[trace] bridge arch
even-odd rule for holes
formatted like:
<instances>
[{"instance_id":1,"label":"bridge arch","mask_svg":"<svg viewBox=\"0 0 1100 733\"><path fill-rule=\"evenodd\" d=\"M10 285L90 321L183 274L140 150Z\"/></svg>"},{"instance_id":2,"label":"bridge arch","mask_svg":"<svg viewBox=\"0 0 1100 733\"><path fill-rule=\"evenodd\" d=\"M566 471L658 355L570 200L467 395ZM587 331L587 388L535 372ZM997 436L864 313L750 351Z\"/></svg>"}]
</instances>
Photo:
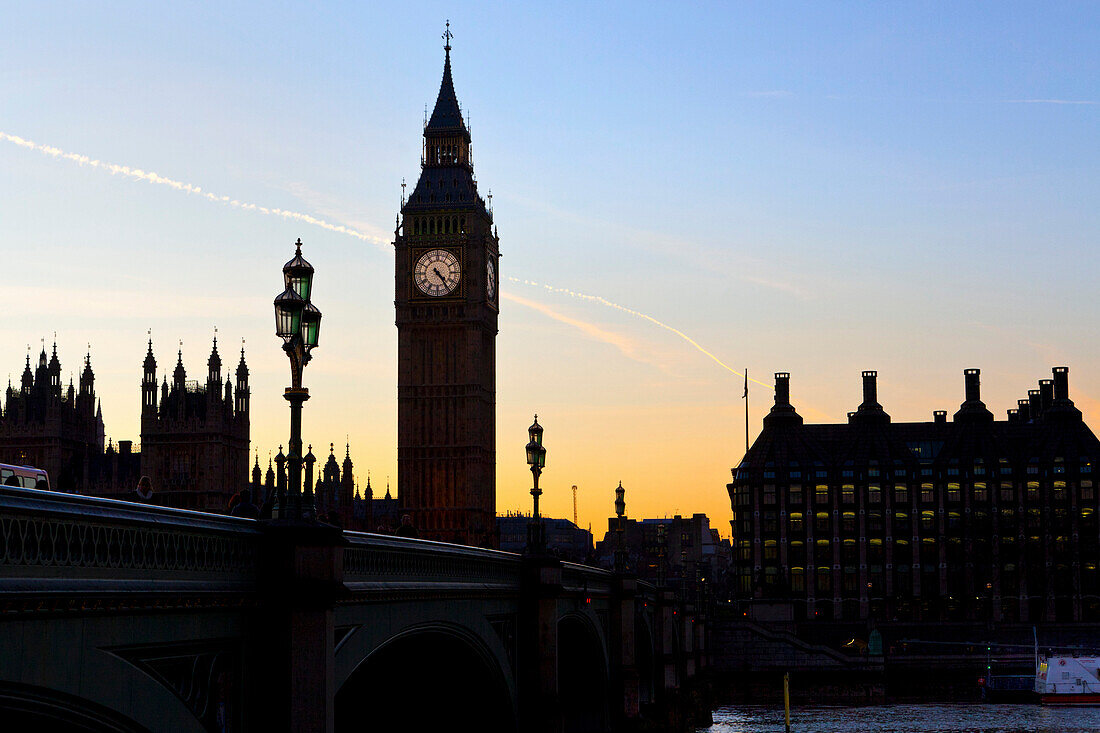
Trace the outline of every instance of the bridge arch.
<instances>
[{"instance_id":1,"label":"bridge arch","mask_svg":"<svg viewBox=\"0 0 1100 733\"><path fill-rule=\"evenodd\" d=\"M0 684L0 714L8 730L63 730L78 733L139 733L148 729L115 711L79 697L39 686L5 682Z\"/></svg>"},{"instance_id":2,"label":"bridge arch","mask_svg":"<svg viewBox=\"0 0 1100 733\"><path fill-rule=\"evenodd\" d=\"M588 614L571 613L562 617L558 623L558 693L565 733L593 733L609 730L609 688L606 644L598 625Z\"/></svg>"},{"instance_id":3,"label":"bridge arch","mask_svg":"<svg viewBox=\"0 0 1100 733\"><path fill-rule=\"evenodd\" d=\"M479 636L460 626L444 623L426 623L404 629L367 653L338 688L335 698L335 723L337 731L362 729L393 730L436 730L467 729L498 733L514 733L516 704L514 689L498 657Z\"/></svg>"}]
</instances>

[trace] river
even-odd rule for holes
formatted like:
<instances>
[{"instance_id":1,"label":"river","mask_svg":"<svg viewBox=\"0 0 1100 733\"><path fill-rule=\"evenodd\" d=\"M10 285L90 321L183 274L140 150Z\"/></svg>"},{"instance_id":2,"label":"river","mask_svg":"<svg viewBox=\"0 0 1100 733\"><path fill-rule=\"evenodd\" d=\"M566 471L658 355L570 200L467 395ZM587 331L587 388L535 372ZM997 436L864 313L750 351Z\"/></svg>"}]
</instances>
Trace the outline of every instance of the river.
<instances>
[{"instance_id":1,"label":"river","mask_svg":"<svg viewBox=\"0 0 1100 733\"><path fill-rule=\"evenodd\" d=\"M1100 733L1100 707L1087 708L1047 707L1031 705L955 704L896 704L859 707L803 707L792 710L791 733L1096 733ZM699 730L708 733L784 733L782 706L723 706L714 712L714 726Z\"/></svg>"}]
</instances>

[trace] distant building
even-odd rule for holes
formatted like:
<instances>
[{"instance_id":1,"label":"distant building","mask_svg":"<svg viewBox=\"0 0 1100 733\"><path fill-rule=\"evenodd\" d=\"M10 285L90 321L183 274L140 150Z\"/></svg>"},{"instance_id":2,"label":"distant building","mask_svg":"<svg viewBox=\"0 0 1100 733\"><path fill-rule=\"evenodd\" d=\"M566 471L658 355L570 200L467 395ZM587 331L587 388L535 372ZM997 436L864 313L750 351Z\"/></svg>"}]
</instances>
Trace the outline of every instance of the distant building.
<instances>
[{"instance_id":1,"label":"distant building","mask_svg":"<svg viewBox=\"0 0 1100 733\"><path fill-rule=\"evenodd\" d=\"M324 516L331 514L339 517L341 526L351 529L366 527L369 523L369 517L365 515L361 518L356 515L353 463L350 457L350 444L346 445L346 454L342 464L338 464L334 452L334 444L330 443L330 454L323 468L314 490L318 514ZM358 514L364 514L361 508Z\"/></svg>"},{"instance_id":2,"label":"distant building","mask_svg":"<svg viewBox=\"0 0 1100 733\"><path fill-rule=\"evenodd\" d=\"M593 549L593 538L590 531L578 527L572 521L543 517L547 550L552 554L571 562L584 563L590 559ZM530 514L508 513L497 516L496 521L500 539L500 550L522 554L527 544L527 528L530 521Z\"/></svg>"},{"instance_id":3,"label":"distant building","mask_svg":"<svg viewBox=\"0 0 1100 733\"><path fill-rule=\"evenodd\" d=\"M164 376L158 402L156 364L150 340L144 363L141 418L141 472L151 478L156 504L213 512L226 512L230 497L248 485L249 419L249 372L242 347L234 385L228 374L223 382L216 337L209 359L205 384L187 380L180 349L171 384Z\"/></svg>"},{"instance_id":4,"label":"distant building","mask_svg":"<svg viewBox=\"0 0 1100 733\"><path fill-rule=\"evenodd\" d=\"M710 519L704 514L696 513L689 517L676 516L669 518L636 519L623 518L623 543L627 553L628 570L647 580L660 581L674 587L694 588L697 580L705 579L713 585L721 586L730 562L730 545L728 540L722 540L717 530L710 527ZM594 549L600 566L611 568L614 564L614 554L618 544L619 519L611 516L608 520L608 531Z\"/></svg>"},{"instance_id":5,"label":"distant building","mask_svg":"<svg viewBox=\"0 0 1100 733\"><path fill-rule=\"evenodd\" d=\"M77 390L71 381L63 390L61 379L62 370L55 343L48 359L44 346L33 373L29 353L18 389L8 384L0 424L0 462L34 466L47 471L52 489L71 493L95 493L114 490L118 487L133 488L137 481L137 461L130 441L120 442L117 452L113 445L105 450L105 432L101 406L96 399L90 354L86 355Z\"/></svg>"},{"instance_id":6,"label":"distant building","mask_svg":"<svg viewBox=\"0 0 1100 733\"><path fill-rule=\"evenodd\" d=\"M387 481L386 492L382 498L374 498L370 485L370 479L368 475L367 489L363 499L364 503L370 501L370 522L365 529L370 532L391 533L399 526L402 512L399 501L391 495L390 487Z\"/></svg>"},{"instance_id":7,"label":"distant building","mask_svg":"<svg viewBox=\"0 0 1100 733\"><path fill-rule=\"evenodd\" d=\"M805 425L789 400L789 374L775 374L775 403L758 438L734 471L728 488L733 508L737 598L790 600L795 619L957 620L1027 622L1100 620L1100 549L1094 469L1100 459L1100 444L1069 397L1067 368L1059 367L999 422L980 399L979 369L965 370L965 400L950 422L945 411L935 411L931 422L893 423L877 400L876 371L863 372L863 402L844 424Z\"/></svg>"}]
</instances>

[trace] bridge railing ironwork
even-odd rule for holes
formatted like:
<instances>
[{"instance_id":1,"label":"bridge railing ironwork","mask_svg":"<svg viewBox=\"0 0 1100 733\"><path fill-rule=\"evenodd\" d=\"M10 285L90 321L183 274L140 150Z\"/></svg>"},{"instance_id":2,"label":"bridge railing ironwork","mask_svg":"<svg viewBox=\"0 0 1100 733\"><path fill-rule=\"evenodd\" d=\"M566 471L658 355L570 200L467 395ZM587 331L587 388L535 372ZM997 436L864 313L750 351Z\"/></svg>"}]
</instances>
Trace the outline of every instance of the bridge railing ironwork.
<instances>
[{"instance_id":1,"label":"bridge railing ironwork","mask_svg":"<svg viewBox=\"0 0 1100 733\"><path fill-rule=\"evenodd\" d=\"M44 603L81 604L89 596L137 597L158 593L216 595L249 593L255 589L261 532L254 521L237 518L94 497L1 486L0 491L0 597L10 600L25 597Z\"/></svg>"}]
</instances>

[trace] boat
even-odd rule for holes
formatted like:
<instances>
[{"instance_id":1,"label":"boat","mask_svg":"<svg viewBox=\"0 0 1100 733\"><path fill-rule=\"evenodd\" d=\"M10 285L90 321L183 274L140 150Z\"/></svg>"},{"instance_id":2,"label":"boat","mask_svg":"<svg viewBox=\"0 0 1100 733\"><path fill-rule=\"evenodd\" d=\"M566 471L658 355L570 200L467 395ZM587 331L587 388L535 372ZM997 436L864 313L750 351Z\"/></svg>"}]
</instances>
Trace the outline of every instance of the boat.
<instances>
[{"instance_id":1,"label":"boat","mask_svg":"<svg viewBox=\"0 0 1100 733\"><path fill-rule=\"evenodd\" d=\"M1035 680L1035 692L1039 695L1041 703L1047 705L1100 705L1100 656L1084 656L1052 653L1045 656L1038 656Z\"/></svg>"}]
</instances>

